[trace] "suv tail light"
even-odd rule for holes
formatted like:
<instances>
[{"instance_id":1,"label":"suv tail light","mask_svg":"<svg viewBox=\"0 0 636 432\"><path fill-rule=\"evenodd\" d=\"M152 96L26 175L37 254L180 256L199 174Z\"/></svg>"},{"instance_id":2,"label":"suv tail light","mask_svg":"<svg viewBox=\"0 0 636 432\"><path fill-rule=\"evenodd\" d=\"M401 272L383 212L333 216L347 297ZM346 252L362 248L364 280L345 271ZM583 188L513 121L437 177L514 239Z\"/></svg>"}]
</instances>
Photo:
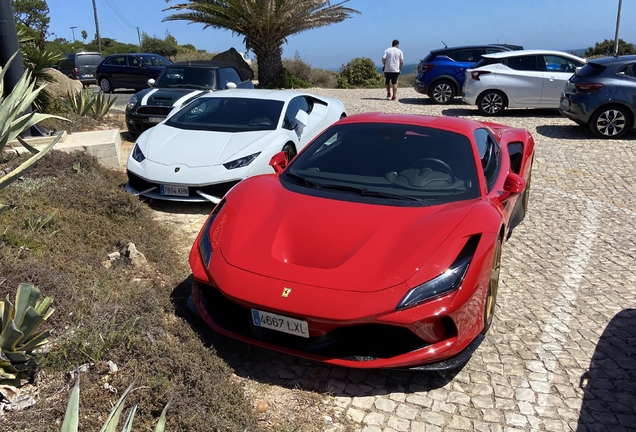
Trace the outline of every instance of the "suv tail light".
<instances>
[{"instance_id":1,"label":"suv tail light","mask_svg":"<svg viewBox=\"0 0 636 432\"><path fill-rule=\"evenodd\" d=\"M430 64L426 63L428 64L420 64L419 67L419 73L425 73L432 70L435 65L434 64Z\"/></svg>"},{"instance_id":2,"label":"suv tail light","mask_svg":"<svg viewBox=\"0 0 636 432\"><path fill-rule=\"evenodd\" d=\"M76 76L79 75L79 71L78 67L74 67L74 73Z\"/></svg>"},{"instance_id":3,"label":"suv tail light","mask_svg":"<svg viewBox=\"0 0 636 432\"><path fill-rule=\"evenodd\" d=\"M472 72L471 73L471 78L474 80L478 81L480 80L480 76L483 75L489 74L492 72L488 71L474 71Z\"/></svg>"},{"instance_id":4,"label":"suv tail light","mask_svg":"<svg viewBox=\"0 0 636 432\"><path fill-rule=\"evenodd\" d=\"M601 88L603 85L602 83L579 83L574 86L581 92L592 92L597 90Z\"/></svg>"}]
</instances>

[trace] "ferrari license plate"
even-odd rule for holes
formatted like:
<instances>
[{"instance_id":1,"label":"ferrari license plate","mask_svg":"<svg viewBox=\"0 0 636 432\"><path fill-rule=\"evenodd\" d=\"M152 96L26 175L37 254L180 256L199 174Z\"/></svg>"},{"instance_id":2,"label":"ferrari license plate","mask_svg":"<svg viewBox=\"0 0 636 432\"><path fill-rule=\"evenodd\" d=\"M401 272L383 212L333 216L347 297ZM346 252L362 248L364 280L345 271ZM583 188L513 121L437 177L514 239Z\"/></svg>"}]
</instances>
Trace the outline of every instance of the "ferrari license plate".
<instances>
[{"instance_id":1,"label":"ferrari license plate","mask_svg":"<svg viewBox=\"0 0 636 432\"><path fill-rule=\"evenodd\" d=\"M163 118L151 117L149 118L149 122L154 123L159 123L163 121L164 120Z\"/></svg>"},{"instance_id":2,"label":"ferrari license plate","mask_svg":"<svg viewBox=\"0 0 636 432\"><path fill-rule=\"evenodd\" d=\"M160 188L160 193L161 195L184 196L189 196L189 191L188 187L184 186L165 185L161 185Z\"/></svg>"},{"instance_id":3,"label":"ferrari license plate","mask_svg":"<svg viewBox=\"0 0 636 432\"><path fill-rule=\"evenodd\" d=\"M252 310L252 319L254 325L306 338L309 338L308 325L306 321L299 320L279 315L253 309Z\"/></svg>"}]
</instances>

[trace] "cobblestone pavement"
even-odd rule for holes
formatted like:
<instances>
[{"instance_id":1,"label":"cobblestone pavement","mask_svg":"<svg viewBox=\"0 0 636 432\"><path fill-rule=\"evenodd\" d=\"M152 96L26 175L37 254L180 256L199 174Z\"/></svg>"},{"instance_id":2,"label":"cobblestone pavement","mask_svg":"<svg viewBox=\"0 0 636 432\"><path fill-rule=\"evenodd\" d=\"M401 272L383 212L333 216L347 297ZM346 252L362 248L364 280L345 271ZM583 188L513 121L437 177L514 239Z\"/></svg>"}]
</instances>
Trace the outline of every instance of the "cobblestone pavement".
<instances>
[{"instance_id":1,"label":"cobblestone pavement","mask_svg":"<svg viewBox=\"0 0 636 432\"><path fill-rule=\"evenodd\" d=\"M636 431L636 262L636 133L617 141L596 140L589 132L550 110L510 110L493 121L528 129L537 141L529 213L504 248L496 318L483 344L461 370L450 373L422 373L403 371L361 371L325 366L241 344L231 347L245 355L235 356L220 351L242 379L265 384L257 396L266 401L272 391L293 393L298 388L317 392L323 399L322 415L327 429L338 430L348 427L364 432L451 431L511 431L534 430L561 431ZM399 102L383 100L384 90L314 90L316 94L341 98L350 114L368 111L404 112L480 119L475 108L458 103L446 106L436 106L410 89L400 89ZM182 216L193 239L209 208ZM168 219L183 222L170 213Z\"/></svg>"}]
</instances>

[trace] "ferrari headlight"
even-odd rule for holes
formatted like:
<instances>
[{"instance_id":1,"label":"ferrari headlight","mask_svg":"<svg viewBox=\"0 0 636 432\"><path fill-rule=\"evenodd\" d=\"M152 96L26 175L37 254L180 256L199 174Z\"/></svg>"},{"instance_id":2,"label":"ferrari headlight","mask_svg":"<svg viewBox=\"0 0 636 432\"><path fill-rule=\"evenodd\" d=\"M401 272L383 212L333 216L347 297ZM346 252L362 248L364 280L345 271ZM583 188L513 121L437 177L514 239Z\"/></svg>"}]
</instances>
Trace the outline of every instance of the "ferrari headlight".
<instances>
[{"instance_id":1,"label":"ferrari headlight","mask_svg":"<svg viewBox=\"0 0 636 432\"><path fill-rule=\"evenodd\" d=\"M226 169L230 170L239 168L247 166L258 156L259 156L260 152L255 153L232 161L227 163L223 164Z\"/></svg>"},{"instance_id":2,"label":"ferrari headlight","mask_svg":"<svg viewBox=\"0 0 636 432\"><path fill-rule=\"evenodd\" d=\"M138 102L138 99L136 95L133 95L129 100L126 106L126 110L130 111L135 107Z\"/></svg>"},{"instance_id":3,"label":"ferrari headlight","mask_svg":"<svg viewBox=\"0 0 636 432\"><path fill-rule=\"evenodd\" d=\"M460 286L465 276L473 256L470 256L456 261L452 266L443 273L435 278L416 287L409 290L396 307L396 311L412 307L417 305L432 298L447 294Z\"/></svg>"},{"instance_id":4,"label":"ferrari headlight","mask_svg":"<svg viewBox=\"0 0 636 432\"><path fill-rule=\"evenodd\" d=\"M225 200L218 203L208 218L205 224L201 233L198 246L200 255L202 259L206 269L209 267L213 252L212 244L210 237L210 230L213 223L221 209L225 203Z\"/></svg>"},{"instance_id":5,"label":"ferrari headlight","mask_svg":"<svg viewBox=\"0 0 636 432\"><path fill-rule=\"evenodd\" d=\"M133 149L132 154L132 158L136 161L141 163L144 159L145 161L145 156L139 147L140 146L136 143Z\"/></svg>"}]
</instances>

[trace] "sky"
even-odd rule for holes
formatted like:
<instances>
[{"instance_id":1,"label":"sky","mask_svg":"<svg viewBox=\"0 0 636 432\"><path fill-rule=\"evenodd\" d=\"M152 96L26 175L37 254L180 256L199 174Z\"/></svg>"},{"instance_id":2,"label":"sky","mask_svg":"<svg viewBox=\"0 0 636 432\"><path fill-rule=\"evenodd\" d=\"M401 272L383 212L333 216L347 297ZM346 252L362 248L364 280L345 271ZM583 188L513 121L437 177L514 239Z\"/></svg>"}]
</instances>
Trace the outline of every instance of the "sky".
<instances>
[{"instance_id":1,"label":"sky","mask_svg":"<svg viewBox=\"0 0 636 432\"><path fill-rule=\"evenodd\" d=\"M283 46L283 58L293 58L296 52L313 68L338 69L355 57L369 57L380 65L383 51L390 46L392 39L398 39L407 64L416 63L432 49L470 44L503 43L522 45L527 49L552 49L568 51L588 47L605 39L613 39L615 35L618 7L618 0L363 0L350 0L344 5L361 12L340 23L290 36ZM187 0L96 0L100 35L128 43L138 43L137 27L152 36L163 38L167 31L176 38L179 44L190 44L210 52L219 52L234 46L240 53L245 51L242 37L225 30L206 28L201 23L189 24L184 21L161 22L170 13L162 11L167 7ZM86 29L90 39L95 32L92 0L47 0L51 20L49 32L72 41L71 26L77 26L74 37L81 40L81 31ZM636 0L627 0L623 2L619 36L628 42L636 43Z\"/></svg>"}]
</instances>

